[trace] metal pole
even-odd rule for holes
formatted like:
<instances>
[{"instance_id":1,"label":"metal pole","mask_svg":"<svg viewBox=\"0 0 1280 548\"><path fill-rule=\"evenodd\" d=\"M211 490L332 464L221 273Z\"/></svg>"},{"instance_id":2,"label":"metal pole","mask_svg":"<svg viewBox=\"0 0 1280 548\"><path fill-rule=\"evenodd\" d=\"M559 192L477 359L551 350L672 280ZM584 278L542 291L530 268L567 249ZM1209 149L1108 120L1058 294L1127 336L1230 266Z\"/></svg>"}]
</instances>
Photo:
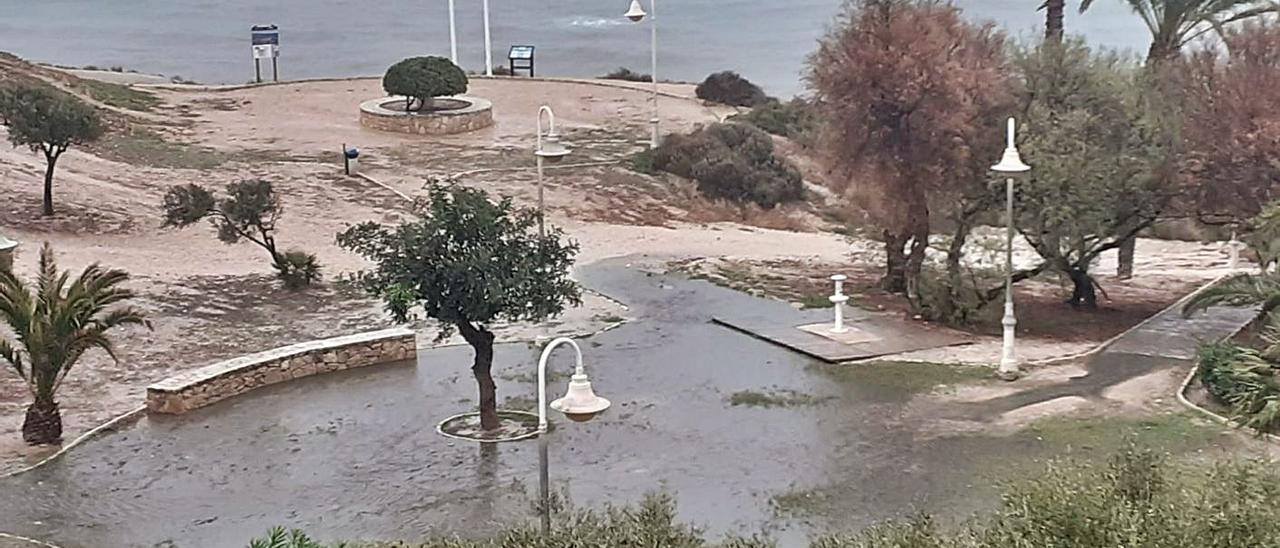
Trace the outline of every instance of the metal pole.
<instances>
[{"instance_id":1,"label":"metal pole","mask_svg":"<svg viewBox=\"0 0 1280 548\"><path fill-rule=\"evenodd\" d=\"M550 532L551 524L550 509L549 476L548 440L545 433L539 436L539 463L540 461L539 487L541 511L541 521L542 531L544 535Z\"/></svg>"},{"instance_id":2,"label":"metal pole","mask_svg":"<svg viewBox=\"0 0 1280 548\"><path fill-rule=\"evenodd\" d=\"M278 75L278 65L277 58L273 54L272 60L273 82L279 82Z\"/></svg>"},{"instance_id":3,"label":"metal pole","mask_svg":"<svg viewBox=\"0 0 1280 548\"><path fill-rule=\"evenodd\" d=\"M485 53L486 59L486 76L493 76L492 51L492 47L490 29L489 0L483 0L482 6L484 25Z\"/></svg>"},{"instance_id":4,"label":"metal pole","mask_svg":"<svg viewBox=\"0 0 1280 548\"><path fill-rule=\"evenodd\" d=\"M255 71L255 83L261 83L262 81L261 73L260 60L256 58L254 59Z\"/></svg>"},{"instance_id":5,"label":"metal pole","mask_svg":"<svg viewBox=\"0 0 1280 548\"><path fill-rule=\"evenodd\" d=\"M545 214L544 189L543 186L543 160L541 156L537 156L537 181L538 203L538 226L540 238L545 236L544 218Z\"/></svg>"},{"instance_id":6,"label":"metal pole","mask_svg":"<svg viewBox=\"0 0 1280 548\"><path fill-rule=\"evenodd\" d=\"M448 0L449 25L450 37L451 59L454 64L458 64L457 42L456 33L455 8L455 0Z\"/></svg>"},{"instance_id":7,"label":"metal pole","mask_svg":"<svg viewBox=\"0 0 1280 548\"><path fill-rule=\"evenodd\" d=\"M656 0L651 0L650 18L651 24L651 71L653 108L651 122L652 129L651 142L651 149L656 149L660 143L659 123L660 121L659 114L658 57Z\"/></svg>"},{"instance_id":8,"label":"metal pole","mask_svg":"<svg viewBox=\"0 0 1280 548\"><path fill-rule=\"evenodd\" d=\"M1013 268L1012 257L1013 253L1012 248L1014 236L1013 202L1014 198L1014 184L1013 177L1008 177L1006 185L1006 255L1005 308L1002 320L1003 334L1002 357L999 368L999 375L1006 380L1014 380L1018 374L1018 368L1015 356L1015 333L1016 321L1012 291L1012 282Z\"/></svg>"}]
</instances>

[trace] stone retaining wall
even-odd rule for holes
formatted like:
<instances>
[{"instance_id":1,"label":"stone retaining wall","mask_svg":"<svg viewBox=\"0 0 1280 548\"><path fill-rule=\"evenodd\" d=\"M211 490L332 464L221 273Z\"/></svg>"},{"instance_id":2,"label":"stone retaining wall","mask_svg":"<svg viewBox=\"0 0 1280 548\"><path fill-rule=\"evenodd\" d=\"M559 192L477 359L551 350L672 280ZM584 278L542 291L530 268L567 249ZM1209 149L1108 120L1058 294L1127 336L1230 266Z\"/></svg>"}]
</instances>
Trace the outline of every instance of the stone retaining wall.
<instances>
[{"instance_id":1,"label":"stone retaining wall","mask_svg":"<svg viewBox=\"0 0 1280 548\"><path fill-rule=\"evenodd\" d=\"M152 413L181 414L265 386L313 375L389 362L416 359L416 338L413 331L405 328L391 329L302 343L227 360L169 378L148 386L146 407Z\"/></svg>"},{"instance_id":2,"label":"stone retaining wall","mask_svg":"<svg viewBox=\"0 0 1280 548\"><path fill-rule=\"evenodd\" d=\"M451 110L443 110L424 113L412 113L386 108L382 105L394 101L403 104L403 99L388 97L367 101L360 105L360 120L363 127L381 131L422 135L448 135L476 131L493 125L492 104L487 100L475 97L455 96L447 99L468 103L467 107Z\"/></svg>"}]
</instances>

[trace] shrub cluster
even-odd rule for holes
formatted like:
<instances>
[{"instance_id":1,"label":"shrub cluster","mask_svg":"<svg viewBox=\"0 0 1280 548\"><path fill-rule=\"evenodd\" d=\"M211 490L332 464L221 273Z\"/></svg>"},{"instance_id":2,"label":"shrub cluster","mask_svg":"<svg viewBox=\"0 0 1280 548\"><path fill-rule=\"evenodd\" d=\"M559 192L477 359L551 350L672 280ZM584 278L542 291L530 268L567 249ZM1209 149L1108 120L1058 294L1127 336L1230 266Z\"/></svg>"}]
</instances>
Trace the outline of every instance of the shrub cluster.
<instances>
[{"instance_id":1,"label":"shrub cluster","mask_svg":"<svg viewBox=\"0 0 1280 548\"><path fill-rule=\"evenodd\" d=\"M625 67L621 67L610 72L602 77L603 79L629 81L634 82L652 82L652 76L649 74L639 73Z\"/></svg>"},{"instance_id":2,"label":"shrub cluster","mask_svg":"<svg viewBox=\"0 0 1280 548\"><path fill-rule=\"evenodd\" d=\"M292 249L287 251L274 262L272 266L277 271L277 275L287 289L296 290L311 286L321 279L321 267L316 255L297 249Z\"/></svg>"},{"instance_id":3,"label":"shrub cluster","mask_svg":"<svg viewBox=\"0 0 1280 548\"><path fill-rule=\"evenodd\" d=\"M1206 344L1199 349L1197 357L1197 376L1213 400L1230 408L1234 419L1243 425L1259 432L1275 432L1280 430L1280 388L1276 376L1280 370L1280 328L1274 322L1265 328L1264 338L1268 343L1268 347L1262 350L1245 347L1229 342Z\"/></svg>"},{"instance_id":4,"label":"shrub cluster","mask_svg":"<svg viewBox=\"0 0 1280 548\"><path fill-rule=\"evenodd\" d=\"M748 112L731 116L729 120L753 125L771 134L789 138L798 141L807 140L817 125L813 106L808 100L798 97L786 102L771 98L755 107Z\"/></svg>"},{"instance_id":5,"label":"shrub cluster","mask_svg":"<svg viewBox=\"0 0 1280 548\"><path fill-rule=\"evenodd\" d=\"M653 154L652 165L657 169L695 180L699 191L707 197L742 202L751 202L770 209L781 203L800 200L804 197L802 178L798 170L782 159L775 156L772 138L762 130L749 125L734 123L717 123L684 135L669 135Z\"/></svg>"},{"instance_id":6,"label":"shrub cluster","mask_svg":"<svg viewBox=\"0 0 1280 548\"><path fill-rule=\"evenodd\" d=\"M447 58L434 56L407 58L389 67L383 78L383 88L389 95L406 96L406 110L419 110L429 103L432 98L466 93L468 86L468 79L465 72Z\"/></svg>"},{"instance_id":7,"label":"shrub cluster","mask_svg":"<svg viewBox=\"0 0 1280 548\"><path fill-rule=\"evenodd\" d=\"M702 100L736 106L751 107L764 103L769 99L761 88L733 71L725 71L710 74L695 90L696 96Z\"/></svg>"}]
</instances>

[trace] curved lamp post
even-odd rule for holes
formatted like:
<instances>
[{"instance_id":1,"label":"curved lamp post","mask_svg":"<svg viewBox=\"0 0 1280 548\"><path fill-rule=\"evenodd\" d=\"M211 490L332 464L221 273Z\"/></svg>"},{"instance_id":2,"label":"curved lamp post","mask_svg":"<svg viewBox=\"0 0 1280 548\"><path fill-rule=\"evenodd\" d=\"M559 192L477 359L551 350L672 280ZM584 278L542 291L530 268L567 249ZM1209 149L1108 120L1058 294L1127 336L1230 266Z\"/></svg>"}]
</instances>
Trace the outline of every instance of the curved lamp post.
<instances>
[{"instance_id":1,"label":"curved lamp post","mask_svg":"<svg viewBox=\"0 0 1280 548\"><path fill-rule=\"evenodd\" d=\"M1003 334L1002 356L999 366L998 374L1002 379L1011 381L1017 379L1020 373L1015 354L1015 331L1016 323L1012 291L1012 248L1015 231L1013 213L1014 189L1014 175L1027 172L1032 168L1022 162L1015 143L1015 120L1009 117L1007 128L1007 146L1000 162L990 168L994 172L1006 174L1006 237L1005 308L1002 320Z\"/></svg>"},{"instance_id":2,"label":"curved lamp post","mask_svg":"<svg viewBox=\"0 0 1280 548\"><path fill-rule=\"evenodd\" d=\"M537 167L538 217L539 236L545 236L545 227L544 223L545 209L543 182L543 169L544 161L548 163L558 163L571 152L561 143L559 134L555 131L555 117L551 107L543 105L539 110L537 122L537 136L535 152ZM548 128L544 136L543 127L544 113L548 122Z\"/></svg>"},{"instance_id":3,"label":"curved lamp post","mask_svg":"<svg viewBox=\"0 0 1280 548\"><path fill-rule=\"evenodd\" d=\"M572 347L576 354L576 366L565 396L550 403L550 407L565 414L569 418L576 422L586 422L605 410L611 405L610 401L595 394L584 369L582 352L577 343L570 338L557 338L546 346L539 361L538 370L538 402L539 426L538 430L540 469L539 483L541 502L542 526L544 533L550 530L548 451L546 433L548 429L546 394L546 369L549 358L556 348L566 344Z\"/></svg>"},{"instance_id":4,"label":"curved lamp post","mask_svg":"<svg viewBox=\"0 0 1280 548\"><path fill-rule=\"evenodd\" d=\"M659 130L659 114L658 103L659 99L657 53L656 0L650 0L650 11L646 13L639 0L632 0L629 9L625 15L630 20L638 23L648 16L650 20L651 32L651 70L652 92L652 117L650 121L652 129L650 148L654 150L659 144L660 139Z\"/></svg>"}]
</instances>

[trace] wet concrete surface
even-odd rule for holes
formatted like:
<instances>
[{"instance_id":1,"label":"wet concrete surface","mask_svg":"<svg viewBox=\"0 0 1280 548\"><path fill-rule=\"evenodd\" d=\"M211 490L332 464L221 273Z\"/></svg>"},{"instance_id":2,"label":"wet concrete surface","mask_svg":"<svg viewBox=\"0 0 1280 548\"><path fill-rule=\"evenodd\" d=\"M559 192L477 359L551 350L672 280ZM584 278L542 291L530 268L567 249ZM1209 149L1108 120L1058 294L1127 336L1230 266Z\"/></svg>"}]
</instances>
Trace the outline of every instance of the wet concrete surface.
<instances>
[{"instance_id":1,"label":"wet concrete surface","mask_svg":"<svg viewBox=\"0 0 1280 548\"><path fill-rule=\"evenodd\" d=\"M961 518L996 501L988 472L1002 462L1038 452L1033 436L921 435L922 424L905 419L911 392L882 375L860 380L856 373L830 377L811 359L709 322L715 313L770 314L790 308L786 303L759 299L709 284L627 268L625 261L610 261L578 272L584 284L629 304L637 321L582 341L594 387L616 406L594 421L580 425L557 417L549 439L551 485L580 507L630 503L660 489L676 495L682 519L706 527L711 534L769 532L785 547L805 545L811 523L824 530L832 521L847 528L923 510ZM131 547L241 547L273 525L301 526L322 540L416 538L429 534L475 535L533 517L529 497L537 492L537 441L482 446L446 439L433 431L438 420L474 406L475 386L469 371L469 347L421 351L417 363L391 364L309 378L271 387L179 417L148 417L118 433L92 440L44 468L0 481L0 530L48 540L68 548ZM532 382L501 380L501 376L534 372L538 349L528 344L506 344L497 348L495 372L499 377L499 400L528 401L537 392ZM798 520L779 518L769 501L773 495L838 484L839 514ZM726 399L737 390L789 389L830 400L822 405L767 409L731 406ZM1088 381L1101 387L1149 371L1157 362L1125 361ZM573 359L566 349L551 368L567 372ZM1052 397L1046 393L996 403L996 407ZM562 392L564 380L557 380L548 394Z\"/></svg>"}]
</instances>

